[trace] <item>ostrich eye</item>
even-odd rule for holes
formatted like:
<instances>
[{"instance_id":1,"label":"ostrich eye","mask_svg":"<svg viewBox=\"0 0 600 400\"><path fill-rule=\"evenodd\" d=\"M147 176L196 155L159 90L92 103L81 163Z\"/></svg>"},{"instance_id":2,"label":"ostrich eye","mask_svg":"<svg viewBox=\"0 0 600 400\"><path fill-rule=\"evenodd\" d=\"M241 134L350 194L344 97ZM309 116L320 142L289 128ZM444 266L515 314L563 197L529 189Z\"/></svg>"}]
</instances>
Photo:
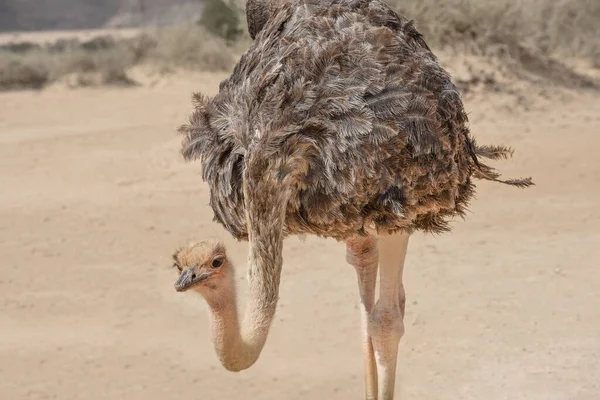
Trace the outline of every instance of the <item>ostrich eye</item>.
<instances>
[{"instance_id":1,"label":"ostrich eye","mask_svg":"<svg viewBox=\"0 0 600 400\"><path fill-rule=\"evenodd\" d=\"M223 258L215 258L212 262L212 267L214 268L218 268L222 266L223 262Z\"/></svg>"}]
</instances>

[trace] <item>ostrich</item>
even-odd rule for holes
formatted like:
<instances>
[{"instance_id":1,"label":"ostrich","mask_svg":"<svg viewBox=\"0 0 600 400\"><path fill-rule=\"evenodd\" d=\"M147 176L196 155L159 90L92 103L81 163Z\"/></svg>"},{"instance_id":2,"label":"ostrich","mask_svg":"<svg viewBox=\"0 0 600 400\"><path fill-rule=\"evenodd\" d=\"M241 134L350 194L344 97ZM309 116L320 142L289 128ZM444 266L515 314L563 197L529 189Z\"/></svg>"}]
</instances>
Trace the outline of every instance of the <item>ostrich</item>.
<instances>
[{"instance_id":1,"label":"ostrich","mask_svg":"<svg viewBox=\"0 0 600 400\"><path fill-rule=\"evenodd\" d=\"M474 179L485 179L519 187L532 185L531 179L502 180L496 170L481 161L510 157L512 149L502 146L479 146L471 136L459 91L412 23L379 0L249 0L246 6L248 26L253 42L214 97L194 95L195 108L187 124L181 126L183 156L186 160L201 159L202 177L210 186L210 203L216 219L235 239L249 241L248 270L249 292L243 317L238 318L232 267L223 245L211 240L194 242L177 250L173 257L180 274L174 288L178 291L192 289L204 297L211 312L215 350L225 368L232 371L246 370L256 362L265 344L278 301L284 238L296 234L311 234L346 242L347 262L355 268L360 293L366 399L393 400L398 345L404 331L405 294L402 277L409 236L418 231L438 233L450 230L449 221L453 216L463 216L474 193ZM380 285L377 301L375 292L378 272Z\"/></svg>"}]
</instances>

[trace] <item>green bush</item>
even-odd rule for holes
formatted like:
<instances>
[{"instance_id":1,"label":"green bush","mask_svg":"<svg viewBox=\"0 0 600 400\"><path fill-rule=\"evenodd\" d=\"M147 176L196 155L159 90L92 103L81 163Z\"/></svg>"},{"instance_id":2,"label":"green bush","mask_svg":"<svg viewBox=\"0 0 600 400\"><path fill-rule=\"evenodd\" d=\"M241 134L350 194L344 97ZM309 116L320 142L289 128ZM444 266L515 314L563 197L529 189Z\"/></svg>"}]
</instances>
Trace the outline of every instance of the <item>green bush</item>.
<instances>
[{"instance_id":1,"label":"green bush","mask_svg":"<svg viewBox=\"0 0 600 400\"><path fill-rule=\"evenodd\" d=\"M241 27L239 14L235 9L221 0L206 0L202 16L199 22L207 31L228 41L235 41L243 34L243 30Z\"/></svg>"}]
</instances>

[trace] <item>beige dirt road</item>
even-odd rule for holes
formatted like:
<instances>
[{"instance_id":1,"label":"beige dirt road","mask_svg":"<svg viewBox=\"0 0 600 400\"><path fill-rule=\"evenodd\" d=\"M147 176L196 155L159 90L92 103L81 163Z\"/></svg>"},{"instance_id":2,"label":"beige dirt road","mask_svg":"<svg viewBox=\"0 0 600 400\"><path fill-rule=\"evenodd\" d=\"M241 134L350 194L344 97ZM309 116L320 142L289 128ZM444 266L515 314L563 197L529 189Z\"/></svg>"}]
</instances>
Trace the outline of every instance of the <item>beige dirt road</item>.
<instances>
[{"instance_id":1,"label":"beige dirt road","mask_svg":"<svg viewBox=\"0 0 600 400\"><path fill-rule=\"evenodd\" d=\"M174 132L191 111L191 91L215 92L222 75L204 75L163 80L151 87L66 90L56 87L40 92L0 93L0 349L0 400L41 399L143 399L264 400L268 399L359 400L363 398L362 363L357 287L353 270L345 262L343 245L327 239L287 240L281 300L274 326L262 356L252 369L238 374L227 373L218 363L210 341L206 306L201 298L174 292L170 255L174 248L193 236L217 235L225 240L238 269L239 287L245 288L246 243L235 243L221 227L213 223L205 185L201 180L199 163L185 164L179 155L179 139ZM476 97L467 101L473 132L481 143L506 143L516 148L515 160L496 164L507 177L532 176L538 185L526 191L482 182L467 221L456 220L452 234L436 237L416 234L410 243L405 281L408 297L406 332L399 357L398 388L402 399L551 400L599 400L600 390L600 94L570 92L568 96L552 97L525 111L519 107L501 108Z\"/></svg>"}]
</instances>

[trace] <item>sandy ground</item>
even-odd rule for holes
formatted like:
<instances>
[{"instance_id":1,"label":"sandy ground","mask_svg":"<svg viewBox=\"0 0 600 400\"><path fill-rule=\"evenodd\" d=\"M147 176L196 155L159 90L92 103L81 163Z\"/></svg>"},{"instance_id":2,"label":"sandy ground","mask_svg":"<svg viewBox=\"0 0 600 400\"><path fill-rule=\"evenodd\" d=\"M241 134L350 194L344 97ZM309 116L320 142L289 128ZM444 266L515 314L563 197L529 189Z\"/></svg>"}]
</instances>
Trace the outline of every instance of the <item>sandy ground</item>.
<instances>
[{"instance_id":1,"label":"sandy ground","mask_svg":"<svg viewBox=\"0 0 600 400\"><path fill-rule=\"evenodd\" d=\"M287 241L280 306L268 343L256 366L237 375L221 369L210 342L207 311L202 298L173 291L176 274L170 267L171 250L192 236L216 235L225 239L238 269L240 287L245 288L246 243L235 243L222 228L211 221L206 185L201 181L199 164L185 164L179 156L179 139L174 132L191 111L190 96L193 90L214 93L222 76L206 75L166 80L150 88L65 90L57 87L40 92L0 93L0 255L0 399L207 399L305 399L358 400L364 398L357 287L353 270L345 263L343 244L309 237L306 243L294 238ZM417 234L410 244L405 279L408 298L406 329L399 358L398 390L404 399L473 399L598 400L600 396L600 217L597 206L600 196L600 94L581 93L559 98L529 99L536 106L524 111L473 98L467 103L474 133L481 143L507 143L518 149L514 161L501 163L505 176L533 176L538 186L526 191L482 182L467 221L455 221L453 233L438 237Z\"/></svg>"}]
</instances>

